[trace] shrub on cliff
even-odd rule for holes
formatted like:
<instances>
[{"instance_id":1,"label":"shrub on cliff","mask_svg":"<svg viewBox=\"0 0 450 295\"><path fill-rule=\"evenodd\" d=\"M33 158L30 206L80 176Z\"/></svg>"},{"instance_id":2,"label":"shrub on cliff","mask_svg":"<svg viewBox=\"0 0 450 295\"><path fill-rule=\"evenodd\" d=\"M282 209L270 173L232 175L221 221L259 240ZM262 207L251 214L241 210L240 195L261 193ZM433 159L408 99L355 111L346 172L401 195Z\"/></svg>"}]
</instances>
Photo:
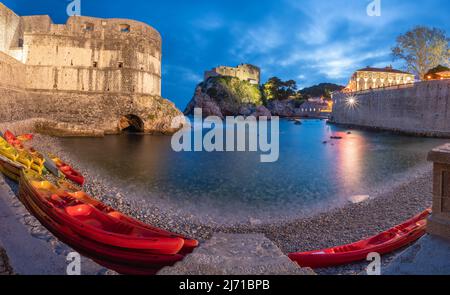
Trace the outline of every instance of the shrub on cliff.
<instances>
[{"instance_id":1,"label":"shrub on cliff","mask_svg":"<svg viewBox=\"0 0 450 295\"><path fill-rule=\"evenodd\" d=\"M258 85L251 84L247 81L243 81L236 78L230 77L217 77L210 79L216 80L215 82L220 85L223 90L227 91L231 95L225 95L224 99L228 98L234 100L229 102L233 102L241 104L248 104L261 105L263 101L262 100L262 95ZM209 88L216 91L218 90L214 88ZM213 80L208 82L214 82Z\"/></svg>"},{"instance_id":2,"label":"shrub on cliff","mask_svg":"<svg viewBox=\"0 0 450 295\"><path fill-rule=\"evenodd\" d=\"M192 114L195 108L203 108L203 115L215 115L219 116L228 115L238 115L249 112L253 112L257 107L263 105L263 98L259 86L233 77L212 77L201 83L197 87L193 98L185 110L185 114Z\"/></svg>"}]
</instances>

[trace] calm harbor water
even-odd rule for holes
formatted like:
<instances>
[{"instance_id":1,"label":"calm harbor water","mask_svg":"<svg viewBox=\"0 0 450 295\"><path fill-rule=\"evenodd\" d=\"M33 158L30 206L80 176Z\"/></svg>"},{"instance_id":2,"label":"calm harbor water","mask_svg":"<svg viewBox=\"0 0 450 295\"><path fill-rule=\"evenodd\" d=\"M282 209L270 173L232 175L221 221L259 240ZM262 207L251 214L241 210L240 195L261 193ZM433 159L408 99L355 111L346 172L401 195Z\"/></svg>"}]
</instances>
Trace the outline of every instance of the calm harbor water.
<instances>
[{"instance_id":1,"label":"calm harbor water","mask_svg":"<svg viewBox=\"0 0 450 295\"><path fill-rule=\"evenodd\" d=\"M408 137L384 132L373 132L353 130L343 129L319 120L305 120L301 126L283 119L280 123L280 159L274 163L261 163L259 152L175 152L171 150L171 137L127 134L102 138L69 138L62 141L65 149L76 156L80 161L113 179L127 194L129 198L140 198L157 205L168 206L172 209L189 212L199 217L206 216L219 222L234 221L245 221L251 218L262 220L284 218L340 205L374 195L380 190L404 179L427 165L426 156L430 149L447 141L445 140ZM341 135L343 140L330 140L330 135Z\"/></svg>"}]
</instances>

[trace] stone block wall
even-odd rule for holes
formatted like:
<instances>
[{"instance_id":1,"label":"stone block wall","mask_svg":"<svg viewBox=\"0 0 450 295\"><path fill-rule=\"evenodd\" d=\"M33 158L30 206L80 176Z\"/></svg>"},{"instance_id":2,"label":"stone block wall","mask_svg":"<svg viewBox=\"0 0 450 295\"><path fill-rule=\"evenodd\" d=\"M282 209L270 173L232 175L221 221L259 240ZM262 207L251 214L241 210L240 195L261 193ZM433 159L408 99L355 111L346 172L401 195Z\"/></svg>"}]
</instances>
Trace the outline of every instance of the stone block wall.
<instances>
[{"instance_id":1,"label":"stone block wall","mask_svg":"<svg viewBox=\"0 0 450 295\"><path fill-rule=\"evenodd\" d=\"M136 93L152 95L161 95L161 38L158 32L149 26L136 21L116 19L102 19L87 17L70 17L65 25L54 25L48 17L37 16L23 17L24 27L24 61L27 65L28 84L26 88L44 90L93 91Z\"/></svg>"},{"instance_id":2,"label":"stone block wall","mask_svg":"<svg viewBox=\"0 0 450 295\"><path fill-rule=\"evenodd\" d=\"M418 83L385 89L367 91L354 93L335 93L333 96L334 103L331 122L341 124L396 131L413 134L420 135L444 137L450 137L450 80L443 80L441 81L426 81ZM352 105L348 103L349 96L356 102Z\"/></svg>"},{"instance_id":3,"label":"stone block wall","mask_svg":"<svg viewBox=\"0 0 450 295\"><path fill-rule=\"evenodd\" d=\"M172 127L172 119L182 115L173 103L161 98L161 36L155 29L143 23L131 20L119 19L104 19L88 17L70 17L66 24L54 24L49 16L34 16L20 17L0 3L0 125L12 127L11 122L18 122L20 126L56 135L71 136L101 135L120 132L129 115L139 119L140 130L149 133L172 133L182 126Z\"/></svg>"}]
</instances>

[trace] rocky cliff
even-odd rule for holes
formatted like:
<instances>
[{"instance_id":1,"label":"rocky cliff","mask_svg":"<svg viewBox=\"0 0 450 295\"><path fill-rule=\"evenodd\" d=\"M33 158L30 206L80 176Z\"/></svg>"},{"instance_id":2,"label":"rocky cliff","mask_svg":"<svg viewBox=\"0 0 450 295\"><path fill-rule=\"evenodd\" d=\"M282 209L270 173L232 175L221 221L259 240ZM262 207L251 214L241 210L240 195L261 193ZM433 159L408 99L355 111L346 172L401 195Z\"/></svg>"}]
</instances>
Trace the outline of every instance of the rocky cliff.
<instances>
[{"instance_id":1,"label":"rocky cliff","mask_svg":"<svg viewBox=\"0 0 450 295\"><path fill-rule=\"evenodd\" d=\"M230 77L212 77L196 86L195 94L185 110L185 114L189 115L193 114L195 108L202 108L204 116L217 116L222 118L225 116L232 116L239 115L248 116L252 115L258 117L265 116L270 117L271 113L267 108L263 106L263 97L258 85L254 85L246 81L242 81L236 78Z\"/></svg>"},{"instance_id":2,"label":"rocky cliff","mask_svg":"<svg viewBox=\"0 0 450 295\"><path fill-rule=\"evenodd\" d=\"M285 100L272 100L268 102L267 107L273 116L286 117L299 117L305 114L301 111L301 106L302 102L294 99L287 99Z\"/></svg>"}]
</instances>

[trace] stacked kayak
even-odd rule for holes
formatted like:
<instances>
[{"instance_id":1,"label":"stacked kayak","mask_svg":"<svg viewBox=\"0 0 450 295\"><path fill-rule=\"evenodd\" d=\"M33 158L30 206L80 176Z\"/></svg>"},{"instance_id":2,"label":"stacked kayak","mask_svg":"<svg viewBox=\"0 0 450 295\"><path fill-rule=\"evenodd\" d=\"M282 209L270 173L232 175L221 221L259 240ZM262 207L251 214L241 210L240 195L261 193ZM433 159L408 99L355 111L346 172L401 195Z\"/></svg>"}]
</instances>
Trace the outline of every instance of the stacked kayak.
<instances>
[{"instance_id":1,"label":"stacked kayak","mask_svg":"<svg viewBox=\"0 0 450 295\"><path fill-rule=\"evenodd\" d=\"M26 142L32 140L34 136L32 135L34 134L22 134L24 135L17 136L17 139L22 142Z\"/></svg>"},{"instance_id":2,"label":"stacked kayak","mask_svg":"<svg viewBox=\"0 0 450 295\"><path fill-rule=\"evenodd\" d=\"M72 186L63 181L58 185L53 184L31 170L21 170L19 197L28 210L50 231L62 241L81 253L102 265L123 274L141 275L154 274L164 266L169 266L183 259L185 253L197 246L197 242L147 225L122 214L94 199L82 192L71 190Z\"/></svg>"},{"instance_id":3,"label":"stacked kayak","mask_svg":"<svg viewBox=\"0 0 450 295\"><path fill-rule=\"evenodd\" d=\"M83 176L69 165L61 160L61 159L55 156L52 155L50 156L52 161L57 167L65 176L68 179L82 186L84 185L85 179Z\"/></svg>"},{"instance_id":4,"label":"stacked kayak","mask_svg":"<svg viewBox=\"0 0 450 295\"><path fill-rule=\"evenodd\" d=\"M157 235L169 237L178 237L183 239L184 243L183 247L179 253L184 254L188 254L192 252L198 245L198 241L179 235L176 235L170 232L149 225L130 217L95 199L84 192L78 190L78 188L63 180L58 181L58 187L66 192L70 196L84 203L92 206L102 212L108 215L132 226L143 228L153 232Z\"/></svg>"},{"instance_id":5,"label":"stacked kayak","mask_svg":"<svg viewBox=\"0 0 450 295\"><path fill-rule=\"evenodd\" d=\"M350 263L366 259L368 254L375 252L381 255L392 252L410 244L423 236L426 232L427 219L431 212L430 208L404 223L373 237L350 244L321 250L289 254L289 258L297 263L302 267L321 268Z\"/></svg>"},{"instance_id":6,"label":"stacked kayak","mask_svg":"<svg viewBox=\"0 0 450 295\"><path fill-rule=\"evenodd\" d=\"M2 173L9 178L17 182L19 181L20 175L20 171L25 168L24 167L24 166L7 158L0 154L0 172Z\"/></svg>"},{"instance_id":7,"label":"stacked kayak","mask_svg":"<svg viewBox=\"0 0 450 295\"><path fill-rule=\"evenodd\" d=\"M13 133L9 131L5 131L4 137L8 143L18 150L21 156L16 160L29 168L34 170L40 174L43 172L45 159L42 155L33 149L26 149L23 145L21 141L17 139Z\"/></svg>"},{"instance_id":8,"label":"stacked kayak","mask_svg":"<svg viewBox=\"0 0 450 295\"><path fill-rule=\"evenodd\" d=\"M18 181L20 176L20 171L24 168L29 168L17 161L21 158L21 154L13 147L0 136L0 172L1 172L8 177L13 180Z\"/></svg>"}]
</instances>

